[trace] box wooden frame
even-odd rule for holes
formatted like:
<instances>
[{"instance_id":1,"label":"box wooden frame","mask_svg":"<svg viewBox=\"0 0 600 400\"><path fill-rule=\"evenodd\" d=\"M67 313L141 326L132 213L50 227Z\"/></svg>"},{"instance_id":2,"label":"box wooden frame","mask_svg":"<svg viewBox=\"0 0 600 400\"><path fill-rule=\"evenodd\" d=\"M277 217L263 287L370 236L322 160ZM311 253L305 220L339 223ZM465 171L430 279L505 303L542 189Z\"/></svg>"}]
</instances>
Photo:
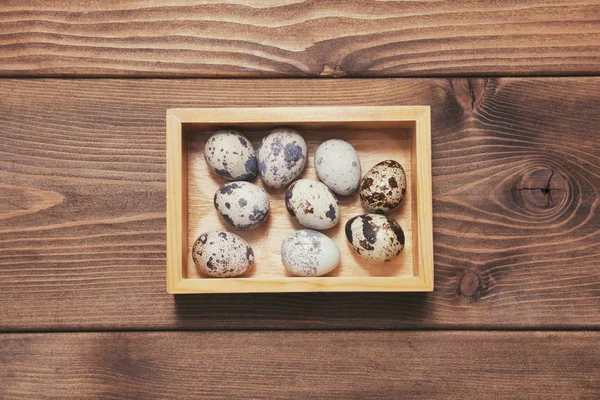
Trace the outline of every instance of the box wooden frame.
<instances>
[{"instance_id":1,"label":"box wooden frame","mask_svg":"<svg viewBox=\"0 0 600 400\"><path fill-rule=\"evenodd\" d=\"M270 108L199 108L167 110L166 127L167 175L167 291L172 294L274 292L317 292L338 291L342 292L367 291L432 291L434 272L433 249L432 206L430 106L375 106L353 107L292 107ZM184 278L183 270L186 266L188 249L187 236L187 171L186 150L182 124L197 123L226 126L252 123L263 124L328 123L337 121L356 123L404 123L412 128L411 155L413 176L408 177L413 189L412 209L413 215L413 261L417 266L417 274L413 276L378 277L289 277L262 279L237 278L211 279Z\"/></svg>"}]
</instances>

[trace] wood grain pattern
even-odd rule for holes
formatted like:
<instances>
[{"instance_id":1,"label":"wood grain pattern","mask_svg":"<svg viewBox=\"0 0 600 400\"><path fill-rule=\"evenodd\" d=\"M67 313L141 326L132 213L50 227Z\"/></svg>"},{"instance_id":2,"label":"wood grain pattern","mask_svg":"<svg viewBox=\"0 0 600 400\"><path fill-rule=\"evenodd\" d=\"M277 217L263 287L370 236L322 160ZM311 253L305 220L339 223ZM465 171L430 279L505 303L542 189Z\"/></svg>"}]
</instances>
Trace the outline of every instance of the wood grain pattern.
<instances>
[{"instance_id":1,"label":"wood grain pattern","mask_svg":"<svg viewBox=\"0 0 600 400\"><path fill-rule=\"evenodd\" d=\"M92 2L84 1L6 0L0 7L0 76L66 76L225 77L348 76L357 77L489 75L589 74L598 73L600 62L600 5L596 0L544 1L539 0L490 2L482 1L364 1L340 0L324 2L309 0L229 1L224 4L215 1L135 0Z\"/></svg>"},{"instance_id":2,"label":"wood grain pattern","mask_svg":"<svg viewBox=\"0 0 600 400\"><path fill-rule=\"evenodd\" d=\"M469 79L269 81L243 80L4 80L0 88L0 324L1 330L144 329L390 328L596 328L600 327L599 207L600 153L599 121L600 78L549 78L545 79ZM317 105L412 105L432 105L432 123L435 272L435 292L428 294L336 294L169 296L165 292L165 109L174 107Z\"/></svg>"},{"instance_id":3,"label":"wood grain pattern","mask_svg":"<svg viewBox=\"0 0 600 400\"><path fill-rule=\"evenodd\" d=\"M179 332L10 334L0 335L0 382L0 398L5 399L126 399L137 398L152 399L241 398L264 399L387 399L410 398L446 399L484 398L555 399L593 399L600 390L600 354L596 351L600 346L600 335L591 332L327 332Z\"/></svg>"},{"instance_id":4,"label":"wood grain pattern","mask_svg":"<svg viewBox=\"0 0 600 400\"><path fill-rule=\"evenodd\" d=\"M185 258L188 252L188 243L183 239L188 229L188 209L187 205L188 193L188 164L186 152L187 145L182 131L183 127L181 121L169 111L167 111L166 120L166 152L165 156L167 174L166 193L166 211L167 215L166 228L167 235L166 240L166 285L168 293L173 293L177 284L182 278Z\"/></svg>"}]
</instances>

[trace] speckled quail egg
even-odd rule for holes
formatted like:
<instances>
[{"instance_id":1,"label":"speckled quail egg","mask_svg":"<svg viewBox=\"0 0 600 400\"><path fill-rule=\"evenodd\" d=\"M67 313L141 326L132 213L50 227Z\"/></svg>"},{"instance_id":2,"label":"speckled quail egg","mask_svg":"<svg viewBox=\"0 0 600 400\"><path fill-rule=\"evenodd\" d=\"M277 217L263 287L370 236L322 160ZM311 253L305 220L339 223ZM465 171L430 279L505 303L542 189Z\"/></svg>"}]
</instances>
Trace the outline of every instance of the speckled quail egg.
<instances>
[{"instance_id":1,"label":"speckled quail egg","mask_svg":"<svg viewBox=\"0 0 600 400\"><path fill-rule=\"evenodd\" d=\"M400 226L395 220L380 214L364 214L352 218L346 223L345 230L346 236L348 241L359 256L367 260L377 262L388 262L394 260L404 248L405 240L404 232Z\"/></svg>"},{"instance_id":2,"label":"speckled quail egg","mask_svg":"<svg viewBox=\"0 0 600 400\"><path fill-rule=\"evenodd\" d=\"M254 149L251 143L245 136L234 130L221 130L209 137L205 145L204 153L205 159L209 167L217 174L229 180L234 180L249 181L255 179L258 173L258 164Z\"/></svg>"},{"instance_id":3,"label":"speckled quail egg","mask_svg":"<svg viewBox=\"0 0 600 400\"><path fill-rule=\"evenodd\" d=\"M305 141L301 135L293 129L285 128L279 128L271 131L271 133L262 139L258 151L258 161L259 171L263 181L267 186L275 188L284 188L300 175L306 163L307 157L307 146Z\"/></svg>"},{"instance_id":4,"label":"speckled quail egg","mask_svg":"<svg viewBox=\"0 0 600 400\"><path fill-rule=\"evenodd\" d=\"M287 270L294 275L299 276L322 276L334 270L340 262L340 251L334 242L327 236L319 232L307 229L303 229L294 232L287 237L282 243L281 254L282 261Z\"/></svg>"},{"instance_id":5,"label":"speckled quail egg","mask_svg":"<svg viewBox=\"0 0 600 400\"><path fill-rule=\"evenodd\" d=\"M285 201L286 207L290 215L296 219L300 224L308 228L320 230L328 229L334 226L339 222L340 216L340 212L338 202L332 191L322 183L318 181L310 179L301 179L291 184L285 194Z\"/></svg>"},{"instance_id":6,"label":"speckled quail egg","mask_svg":"<svg viewBox=\"0 0 600 400\"><path fill-rule=\"evenodd\" d=\"M204 273L212 277L234 277L244 274L250 267L254 260L254 254L252 249L248 243L242 238L232 233L223 231L210 231L200 235L192 247L192 257L197 267Z\"/></svg>"},{"instance_id":7,"label":"speckled quail egg","mask_svg":"<svg viewBox=\"0 0 600 400\"><path fill-rule=\"evenodd\" d=\"M360 183L361 171L360 161L357 152L351 144L343 140L337 139L331 139L324 142L317 148L314 159L316 172L320 180L334 192L340 195L349 195L355 192Z\"/></svg>"},{"instance_id":8,"label":"speckled quail egg","mask_svg":"<svg viewBox=\"0 0 600 400\"><path fill-rule=\"evenodd\" d=\"M251 230L261 225L266 219L269 213L270 207L270 203L266 192L258 186L248 182L240 181L226 183L217 190L214 196L214 203L215 207L224 220L236 228L243 230Z\"/></svg>"},{"instance_id":9,"label":"speckled quail egg","mask_svg":"<svg viewBox=\"0 0 600 400\"><path fill-rule=\"evenodd\" d=\"M384 213L395 209L402 201L406 192L406 176L403 167L397 161L391 160L387 160L377 164L366 173L362 179L360 185L360 196L363 204L369 211L377 213Z\"/></svg>"}]
</instances>

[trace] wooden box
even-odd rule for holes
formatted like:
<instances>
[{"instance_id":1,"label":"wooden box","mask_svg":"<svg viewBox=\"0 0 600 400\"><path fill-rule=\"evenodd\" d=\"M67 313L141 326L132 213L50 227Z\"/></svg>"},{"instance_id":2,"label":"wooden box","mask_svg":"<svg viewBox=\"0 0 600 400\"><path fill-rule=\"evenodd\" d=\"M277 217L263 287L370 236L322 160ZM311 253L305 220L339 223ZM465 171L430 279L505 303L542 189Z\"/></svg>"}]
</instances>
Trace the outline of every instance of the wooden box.
<instances>
[{"instance_id":1,"label":"wooden box","mask_svg":"<svg viewBox=\"0 0 600 400\"><path fill-rule=\"evenodd\" d=\"M427 106L376 106L372 107L310 107L252 108L172 109L167 111L167 289L169 293L312 292L322 291L431 291L433 287L433 264L430 112ZM334 240L341 252L341 262L337 269L324 277L294 277L287 272L280 259L280 244L288 234L302 227L288 215L284 202L285 189L266 189L259 178L254 182L267 190L271 203L271 214L262 226L250 231L236 231L221 220L213 205L213 193L227 181L209 171L204 159L203 150L206 139L216 130L229 127L239 130L250 139L257 150L260 139L270 130L282 126L298 129L307 141L309 154L306 167L301 177L316 179L314 153L319 144L330 138L339 138L351 142L359 154L363 174L380 161L394 158L404 166L409 184L404 202L390 216L396 219L404 229L406 240L405 249L395 261L381 265L369 263L356 255L345 239L344 224L353 216L367 212L363 207L358 194L339 198L341 219L338 226L323 232ZM211 278L201 275L192 260L190 250L195 239L203 232L216 229L233 231L248 241L255 251L255 265L243 276L235 278Z\"/></svg>"}]
</instances>

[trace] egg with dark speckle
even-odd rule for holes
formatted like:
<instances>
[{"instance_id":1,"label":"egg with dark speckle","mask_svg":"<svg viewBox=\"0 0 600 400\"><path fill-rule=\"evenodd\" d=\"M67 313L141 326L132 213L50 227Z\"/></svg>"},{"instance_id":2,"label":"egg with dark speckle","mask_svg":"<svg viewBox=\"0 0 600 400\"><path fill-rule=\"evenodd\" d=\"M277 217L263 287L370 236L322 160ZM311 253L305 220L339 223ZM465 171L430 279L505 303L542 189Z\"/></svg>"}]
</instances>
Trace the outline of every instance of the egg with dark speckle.
<instances>
[{"instance_id":1,"label":"egg with dark speckle","mask_svg":"<svg viewBox=\"0 0 600 400\"><path fill-rule=\"evenodd\" d=\"M228 223L234 227L241 230L251 230L261 225L266 219L269 213L270 207L269 199L265 191L258 186L248 182L240 181L226 183L217 190L214 196L214 206L223 219Z\"/></svg>"},{"instance_id":2,"label":"egg with dark speckle","mask_svg":"<svg viewBox=\"0 0 600 400\"><path fill-rule=\"evenodd\" d=\"M320 230L328 229L333 227L339 222L340 216L340 212L338 202L332 191L324 184L318 181L310 179L302 179L292 183L287 190L285 194L285 201L286 207L290 215L294 218L302 225L308 228Z\"/></svg>"},{"instance_id":3,"label":"egg with dark speckle","mask_svg":"<svg viewBox=\"0 0 600 400\"><path fill-rule=\"evenodd\" d=\"M340 262L340 251L334 242L327 236L319 232L308 229L304 229L293 232L282 242L281 253L282 262L288 271L294 275L299 276L322 276L334 270Z\"/></svg>"},{"instance_id":4,"label":"egg with dark speckle","mask_svg":"<svg viewBox=\"0 0 600 400\"><path fill-rule=\"evenodd\" d=\"M357 152L351 144L343 140L337 139L331 139L324 142L317 148L314 158L316 171L320 180L334 192L340 195L349 195L355 192L359 185L361 177L361 167L359 158Z\"/></svg>"},{"instance_id":5,"label":"egg with dark speckle","mask_svg":"<svg viewBox=\"0 0 600 400\"><path fill-rule=\"evenodd\" d=\"M400 254L404 247L405 241L405 236L403 231L399 224L394 220L386 216L378 214L364 214L352 218L346 223L345 232L348 241L356 253L361 257L367 260L380 263L392 261Z\"/></svg>"},{"instance_id":6,"label":"egg with dark speckle","mask_svg":"<svg viewBox=\"0 0 600 400\"><path fill-rule=\"evenodd\" d=\"M307 146L305 140L299 133L292 129L286 128L279 128L271 131L271 133L263 138L258 149L258 166L260 174L265 185L274 188L284 188L301 174L306 163L307 157Z\"/></svg>"},{"instance_id":7,"label":"egg with dark speckle","mask_svg":"<svg viewBox=\"0 0 600 400\"><path fill-rule=\"evenodd\" d=\"M360 184L360 195L362 203L369 211L382 214L392 210L400 205L406 193L406 177L405 172L401 164L393 160L387 160L377 164L368 171L363 177Z\"/></svg>"},{"instance_id":8,"label":"egg with dark speckle","mask_svg":"<svg viewBox=\"0 0 600 400\"><path fill-rule=\"evenodd\" d=\"M242 238L232 233L223 231L212 231L201 234L194 243L192 249L192 257L195 264L201 272L211 277L218 277L222 278L239 276L248 271L254 261L254 254L252 249L248 243Z\"/></svg>"},{"instance_id":9,"label":"egg with dark speckle","mask_svg":"<svg viewBox=\"0 0 600 400\"><path fill-rule=\"evenodd\" d=\"M223 130L217 132L209 137L205 145L204 154L207 163L211 170L225 179L239 181L249 181L255 179L258 173L258 164L254 149L250 141L240 133L234 130Z\"/></svg>"}]
</instances>

